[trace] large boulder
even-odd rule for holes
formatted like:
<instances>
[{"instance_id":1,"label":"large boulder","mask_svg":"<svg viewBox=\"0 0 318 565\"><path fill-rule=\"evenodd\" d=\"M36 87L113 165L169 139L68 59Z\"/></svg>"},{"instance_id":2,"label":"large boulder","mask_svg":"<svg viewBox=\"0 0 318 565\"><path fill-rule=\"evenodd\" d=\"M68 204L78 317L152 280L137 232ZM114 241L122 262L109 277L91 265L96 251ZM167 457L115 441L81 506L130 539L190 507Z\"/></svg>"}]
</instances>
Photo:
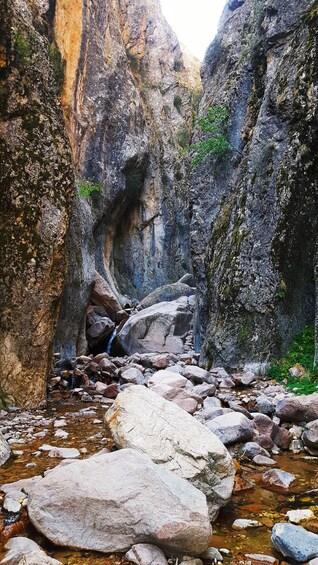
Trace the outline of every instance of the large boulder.
<instances>
[{"instance_id":1,"label":"large boulder","mask_svg":"<svg viewBox=\"0 0 318 565\"><path fill-rule=\"evenodd\" d=\"M282 553L283 556L302 563L310 559L318 556L318 535L317 535L306 530L302 527L284 523L278 523L273 527L271 540L275 548Z\"/></svg>"},{"instance_id":2,"label":"large boulder","mask_svg":"<svg viewBox=\"0 0 318 565\"><path fill-rule=\"evenodd\" d=\"M175 282L177 283L168 284L160 287L156 289L148 295L141 301L141 305L143 308L147 308L155 304L166 301L173 301L181 297L186 296L190 296L195 294L195 288L191 288L188 284L185 284L181 282Z\"/></svg>"},{"instance_id":3,"label":"large boulder","mask_svg":"<svg viewBox=\"0 0 318 565\"><path fill-rule=\"evenodd\" d=\"M276 409L276 415L282 420L288 422L309 422L318 419L318 393L313 393L315 394L285 398L278 403Z\"/></svg>"},{"instance_id":4,"label":"large boulder","mask_svg":"<svg viewBox=\"0 0 318 565\"><path fill-rule=\"evenodd\" d=\"M1 432L0 433L0 466L2 466L9 458L11 454L11 451L9 445L3 436Z\"/></svg>"},{"instance_id":5,"label":"large boulder","mask_svg":"<svg viewBox=\"0 0 318 565\"><path fill-rule=\"evenodd\" d=\"M199 490L173 473L153 463L149 457L134 450L127 449L94 457L57 468L40 481L30 493L28 508L29 516L34 526L51 541L58 545L98 551L106 553L127 551L132 545L140 543L153 543L169 550L200 554L208 547L211 534L206 498Z\"/></svg>"},{"instance_id":6,"label":"large boulder","mask_svg":"<svg viewBox=\"0 0 318 565\"><path fill-rule=\"evenodd\" d=\"M112 320L116 320L116 314L123 309L117 298L114 294L112 290L107 282L99 273L95 272L95 281L94 285L92 289L91 300L94 305L101 306L105 309L108 315Z\"/></svg>"},{"instance_id":7,"label":"large boulder","mask_svg":"<svg viewBox=\"0 0 318 565\"><path fill-rule=\"evenodd\" d=\"M309 448L316 450L318 450L318 419L307 424L303 434L302 439L305 445Z\"/></svg>"},{"instance_id":8,"label":"large boulder","mask_svg":"<svg viewBox=\"0 0 318 565\"><path fill-rule=\"evenodd\" d=\"M163 302L154 305L139 312L131 317L124 326L118 335L117 341L121 348L129 355L136 353L166 352L178 354L183 352L183 341L190 328L193 316L188 298L183 298L176 301L168 302Z\"/></svg>"},{"instance_id":9,"label":"large boulder","mask_svg":"<svg viewBox=\"0 0 318 565\"><path fill-rule=\"evenodd\" d=\"M98 317L98 320L94 323L88 328L86 333L88 344L92 348L100 344L104 341L106 345L106 339L110 336L113 331L115 327L115 323L111 319L107 317Z\"/></svg>"},{"instance_id":10,"label":"large boulder","mask_svg":"<svg viewBox=\"0 0 318 565\"><path fill-rule=\"evenodd\" d=\"M207 496L211 519L216 517L220 508L226 504L230 499L233 487L235 471L231 457L222 443L210 430L173 403L168 401L142 386L136 386L128 389L119 395L105 417L106 424L112 435L116 445L121 448L130 447L148 454L154 462L158 463L165 468L190 481Z\"/></svg>"}]
</instances>

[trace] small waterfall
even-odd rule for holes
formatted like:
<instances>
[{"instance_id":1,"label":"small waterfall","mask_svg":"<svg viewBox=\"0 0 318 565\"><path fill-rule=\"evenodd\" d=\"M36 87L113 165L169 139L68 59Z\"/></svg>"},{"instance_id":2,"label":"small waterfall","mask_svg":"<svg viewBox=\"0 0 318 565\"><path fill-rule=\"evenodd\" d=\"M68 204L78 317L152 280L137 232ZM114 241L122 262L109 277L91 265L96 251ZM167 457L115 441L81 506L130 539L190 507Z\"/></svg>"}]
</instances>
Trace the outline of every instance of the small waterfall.
<instances>
[{"instance_id":1,"label":"small waterfall","mask_svg":"<svg viewBox=\"0 0 318 565\"><path fill-rule=\"evenodd\" d=\"M106 353L110 355L112 346L112 344L117 334L119 328L119 324L118 326L116 326L111 335L107 345L106 352Z\"/></svg>"}]
</instances>

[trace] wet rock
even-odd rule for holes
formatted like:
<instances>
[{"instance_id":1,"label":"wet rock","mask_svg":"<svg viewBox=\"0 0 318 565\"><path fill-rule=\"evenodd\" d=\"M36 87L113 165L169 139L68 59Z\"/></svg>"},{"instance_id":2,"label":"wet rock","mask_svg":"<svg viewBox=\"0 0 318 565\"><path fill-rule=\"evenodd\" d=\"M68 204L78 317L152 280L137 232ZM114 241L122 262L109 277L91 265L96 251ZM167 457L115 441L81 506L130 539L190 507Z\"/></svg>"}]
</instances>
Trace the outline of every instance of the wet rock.
<instances>
[{"instance_id":1,"label":"wet rock","mask_svg":"<svg viewBox=\"0 0 318 565\"><path fill-rule=\"evenodd\" d=\"M80 454L79 450L75 448L71 448L55 447L51 446L51 448L49 451L48 456L52 458L73 459L74 459L80 456Z\"/></svg>"},{"instance_id":2,"label":"wet rock","mask_svg":"<svg viewBox=\"0 0 318 565\"><path fill-rule=\"evenodd\" d=\"M183 377L183 376L168 370L159 370L149 379L147 384L149 388L159 384L165 384L171 387L175 387L182 388L186 386L189 382L187 378Z\"/></svg>"},{"instance_id":3,"label":"wet rock","mask_svg":"<svg viewBox=\"0 0 318 565\"><path fill-rule=\"evenodd\" d=\"M315 516L311 509L298 509L296 510L291 510L286 513L286 515L288 518L289 522L296 524L299 524L301 521L306 520L313 518Z\"/></svg>"},{"instance_id":4,"label":"wet rock","mask_svg":"<svg viewBox=\"0 0 318 565\"><path fill-rule=\"evenodd\" d=\"M283 421L288 422L309 422L318 419L318 394L316 393L306 396L289 397L282 400L277 404L276 411L277 416Z\"/></svg>"},{"instance_id":5,"label":"wet rock","mask_svg":"<svg viewBox=\"0 0 318 565\"><path fill-rule=\"evenodd\" d=\"M305 430L302 436L302 440L305 445L310 448L312 448L318 450L318 419L308 423L305 428Z\"/></svg>"},{"instance_id":6,"label":"wet rock","mask_svg":"<svg viewBox=\"0 0 318 565\"><path fill-rule=\"evenodd\" d=\"M292 474L282 470L278 469L273 469L265 472L262 476L262 482L266 485L278 487L288 489L291 484L296 480L296 477Z\"/></svg>"},{"instance_id":7,"label":"wet rock","mask_svg":"<svg viewBox=\"0 0 318 565\"><path fill-rule=\"evenodd\" d=\"M198 488L207 494L211 517L215 518L220 507L224 505L229 501L233 487L235 473L231 457L219 439L204 426L174 404L167 401L148 389L139 386L131 388L120 394L105 416L106 425L112 435L117 447L129 447L141 450L146 453L156 462L180 476L189 480Z\"/></svg>"},{"instance_id":8,"label":"wet rock","mask_svg":"<svg viewBox=\"0 0 318 565\"><path fill-rule=\"evenodd\" d=\"M312 533L299 526L291 525L293 524L277 523L272 530L272 534L271 539L274 546L284 557L290 558L298 562L304 562L310 559L318 556L318 535Z\"/></svg>"},{"instance_id":9,"label":"wet rock","mask_svg":"<svg viewBox=\"0 0 318 565\"><path fill-rule=\"evenodd\" d=\"M262 554L245 554L245 557L248 561L250 565L279 565L279 564L278 560L271 556L266 555Z\"/></svg>"},{"instance_id":10,"label":"wet rock","mask_svg":"<svg viewBox=\"0 0 318 565\"><path fill-rule=\"evenodd\" d=\"M273 459L272 458L261 455L256 455L253 459L253 463L262 466L274 466L276 465L276 461Z\"/></svg>"},{"instance_id":11,"label":"wet rock","mask_svg":"<svg viewBox=\"0 0 318 565\"><path fill-rule=\"evenodd\" d=\"M170 302L175 300L181 297L195 295L195 289L183 283L178 282L176 283L168 284L158 288L154 290L151 294L147 295L141 302L142 308L148 308L156 304L163 302Z\"/></svg>"},{"instance_id":12,"label":"wet rock","mask_svg":"<svg viewBox=\"0 0 318 565\"><path fill-rule=\"evenodd\" d=\"M241 413L232 412L232 413L222 415L206 422L206 426L214 433L217 435L224 445L227 445L247 441L253 437L253 433L252 422Z\"/></svg>"},{"instance_id":13,"label":"wet rock","mask_svg":"<svg viewBox=\"0 0 318 565\"><path fill-rule=\"evenodd\" d=\"M256 528L261 527L264 525L260 522L255 520L245 519L236 519L232 525L232 528L236 530L242 530L252 528Z\"/></svg>"},{"instance_id":14,"label":"wet rock","mask_svg":"<svg viewBox=\"0 0 318 565\"><path fill-rule=\"evenodd\" d=\"M149 352L160 352L182 353L183 349L183 340L190 329L190 325L192 320L192 313L187 299L180 299L179 301L167 302L163 302L141 311L131 317L126 323L118 335L117 339L118 343L127 354L131 355L136 352L146 353Z\"/></svg>"},{"instance_id":15,"label":"wet rock","mask_svg":"<svg viewBox=\"0 0 318 565\"><path fill-rule=\"evenodd\" d=\"M210 560L212 564L213 564L217 562L221 562L223 561L223 557L219 550L213 547L209 547L202 555L202 558L208 560Z\"/></svg>"},{"instance_id":16,"label":"wet rock","mask_svg":"<svg viewBox=\"0 0 318 565\"><path fill-rule=\"evenodd\" d=\"M115 323L107 317L101 318L90 327L87 329L86 334L87 340L90 347L93 348L100 344L104 342L106 346L106 341L113 331L115 327Z\"/></svg>"},{"instance_id":17,"label":"wet rock","mask_svg":"<svg viewBox=\"0 0 318 565\"><path fill-rule=\"evenodd\" d=\"M8 565L59 565L61 562L47 556L46 554L39 545L30 539L25 537L13 537L5 544L5 549L7 549L7 553L1 563Z\"/></svg>"},{"instance_id":18,"label":"wet rock","mask_svg":"<svg viewBox=\"0 0 318 565\"><path fill-rule=\"evenodd\" d=\"M200 553L207 548L211 534L207 505L205 496L188 482L160 466L153 463L149 457L131 449L126 449L73 463L65 467L58 467L38 483L36 488L31 491L28 507L29 514L32 524L54 544L105 552L124 552L137 543L154 543L170 550L185 551Z\"/></svg>"},{"instance_id":19,"label":"wet rock","mask_svg":"<svg viewBox=\"0 0 318 565\"><path fill-rule=\"evenodd\" d=\"M264 395L260 395L256 400L255 407L254 405L254 410L255 412L259 412L265 415L271 416L275 411L275 406L272 400L266 396Z\"/></svg>"},{"instance_id":20,"label":"wet rock","mask_svg":"<svg viewBox=\"0 0 318 565\"><path fill-rule=\"evenodd\" d=\"M133 546L126 554L125 556L128 561L137 565L168 565L166 558L162 550L155 546L151 544L145 544L141 543Z\"/></svg>"},{"instance_id":21,"label":"wet rock","mask_svg":"<svg viewBox=\"0 0 318 565\"><path fill-rule=\"evenodd\" d=\"M111 375L115 375L116 373L117 368L115 364L108 359L104 357L99 361L94 361L98 363L100 368L104 371L108 372Z\"/></svg>"},{"instance_id":22,"label":"wet rock","mask_svg":"<svg viewBox=\"0 0 318 565\"><path fill-rule=\"evenodd\" d=\"M2 433L0 431L0 466L1 466L9 459L11 454L11 450L9 445L5 438L4 438Z\"/></svg>"}]
</instances>

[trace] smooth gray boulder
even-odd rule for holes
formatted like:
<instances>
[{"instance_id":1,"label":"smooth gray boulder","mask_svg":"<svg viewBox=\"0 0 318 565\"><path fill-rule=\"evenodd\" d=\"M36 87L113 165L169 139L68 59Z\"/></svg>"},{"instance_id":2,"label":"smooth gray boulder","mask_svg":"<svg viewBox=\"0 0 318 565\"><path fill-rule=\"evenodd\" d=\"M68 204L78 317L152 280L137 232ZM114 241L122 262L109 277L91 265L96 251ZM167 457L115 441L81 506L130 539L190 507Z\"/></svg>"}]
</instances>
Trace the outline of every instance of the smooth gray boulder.
<instances>
[{"instance_id":1,"label":"smooth gray boulder","mask_svg":"<svg viewBox=\"0 0 318 565\"><path fill-rule=\"evenodd\" d=\"M161 549L151 544L137 544L132 547L126 554L125 556L128 561L137 565L168 565L167 559Z\"/></svg>"},{"instance_id":2,"label":"smooth gray boulder","mask_svg":"<svg viewBox=\"0 0 318 565\"><path fill-rule=\"evenodd\" d=\"M272 532L271 540L275 548L282 553L283 556L302 563L307 561L307 560L318 556L318 535L310 532L303 528L303 527L285 523L278 523L273 527Z\"/></svg>"},{"instance_id":3,"label":"smooth gray boulder","mask_svg":"<svg viewBox=\"0 0 318 565\"><path fill-rule=\"evenodd\" d=\"M238 412L231 412L233 413L224 414L206 422L206 426L221 440L224 445L248 441L253 438L253 429L252 422L244 415Z\"/></svg>"},{"instance_id":4,"label":"smooth gray boulder","mask_svg":"<svg viewBox=\"0 0 318 565\"><path fill-rule=\"evenodd\" d=\"M184 296L188 297L195 294L195 288L191 288L189 285L182 282L178 282L169 284L159 287L156 289L142 300L141 303L142 308L148 308L152 306L161 302L173 301Z\"/></svg>"},{"instance_id":5,"label":"smooth gray boulder","mask_svg":"<svg viewBox=\"0 0 318 565\"><path fill-rule=\"evenodd\" d=\"M183 352L184 340L186 335L190 329L193 316L188 298L184 298L173 302L162 302L145 309L130 317L120 332L117 337L117 342L127 355L132 355L135 353L150 353L154 352L161 353L165 352L170 353L179 354Z\"/></svg>"},{"instance_id":6,"label":"smooth gray boulder","mask_svg":"<svg viewBox=\"0 0 318 565\"><path fill-rule=\"evenodd\" d=\"M10 458L11 452L9 444L7 442L3 436L1 432L0 433L0 467Z\"/></svg>"},{"instance_id":7,"label":"smooth gray boulder","mask_svg":"<svg viewBox=\"0 0 318 565\"><path fill-rule=\"evenodd\" d=\"M230 500L233 488L235 471L231 457L227 450L221 442L210 430L173 403L166 400L145 387L135 386L126 390L117 397L113 405L107 412L105 416L105 423L112 436L117 447L121 448L130 447L148 454L152 460L167 469L188 480L199 489L207 495L211 519L215 519L220 508Z\"/></svg>"},{"instance_id":8,"label":"smooth gray boulder","mask_svg":"<svg viewBox=\"0 0 318 565\"><path fill-rule=\"evenodd\" d=\"M5 547L8 551L1 562L2 564L11 565L61 565L61 562L48 556L37 543L30 539L25 537L13 537L6 543Z\"/></svg>"},{"instance_id":9,"label":"smooth gray boulder","mask_svg":"<svg viewBox=\"0 0 318 565\"><path fill-rule=\"evenodd\" d=\"M156 464L146 455L130 449L124 449L119 451L76 462L64 467L58 467L39 482L29 495L28 512L32 524L51 541L58 545L107 553L116 552L125 552L134 545L140 543L152 543L172 551L181 551L199 554L208 547L211 534L206 498L199 490L173 473Z\"/></svg>"}]
</instances>

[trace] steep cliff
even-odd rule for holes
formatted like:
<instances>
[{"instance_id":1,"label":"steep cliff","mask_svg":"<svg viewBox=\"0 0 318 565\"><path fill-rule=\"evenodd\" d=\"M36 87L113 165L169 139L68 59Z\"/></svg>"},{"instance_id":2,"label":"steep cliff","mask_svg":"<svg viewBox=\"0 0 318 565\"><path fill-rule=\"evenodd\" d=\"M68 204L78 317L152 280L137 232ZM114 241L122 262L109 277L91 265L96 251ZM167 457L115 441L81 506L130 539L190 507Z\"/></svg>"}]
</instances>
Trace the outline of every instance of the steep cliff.
<instances>
[{"instance_id":1,"label":"steep cliff","mask_svg":"<svg viewBox=\"0 0 318 565\"><path fill-rule=\"evenodd\" d=\"M212 360L236 367L247 361L265 361L284 352L295 334L307 324L313 325L315 314L315 243L317 239L317 183L318 163L316 146L318 129L317 39L318 5L317 0L230 0L224 11L219 33L207 52L202 71L204 93L200 106L200 115L205 116L210 105L226 107L229 112L227 138L236 151L216 157L209 156L193 172L192 197L191 245L194 269L199 288L197 333L202 345L202 361Z\"/></svg>"},{"instance_id":2,"label":"steep cliff","mask_svg":"<svg viewBox=\"0 0 318 565\"><path fill-rule=\"evenodd\" d=\"M89 200L77 199L68 242L70 266L57 335L57 347L65 353L73 355L76 349L82 350L85 313L95 275L95 269L103 276L115 296L125 302L123 295L139 299L159 285L168 282L174 282L189 269L188 175L180 151L189 141L194 110L200 88L199 63L182 51L175 35L168 26L161 13L159 0L109 0L102 2L75 2L57 0L55 8L55 36L66 65L65 80L62 101L73 153L73 158L79 179L93 179L104 186L101 193L94 193Z\"/></svg>"},{"instance_id":3,"label":"steep cliff","mask_svg":"<svg viewBox=\"0 0 318 565\"><path fill-rule=\"evenodd\" d=\"M52 345L66 269L65 237L69 218L74 182L68 141L64 133L64 122L59 100L60 96L59 89L63 74L63 65L57 48L50 33L49 10L48 3L41 1L29 3L23 0L1 0L0 5L0 167L1 200L0 215L1 251L0 259L1 279L0 378L1 394L9 395L18 403L28 407L37 406L46 399L46 378L50 368Z\"/></svg>"}]
</instances>

